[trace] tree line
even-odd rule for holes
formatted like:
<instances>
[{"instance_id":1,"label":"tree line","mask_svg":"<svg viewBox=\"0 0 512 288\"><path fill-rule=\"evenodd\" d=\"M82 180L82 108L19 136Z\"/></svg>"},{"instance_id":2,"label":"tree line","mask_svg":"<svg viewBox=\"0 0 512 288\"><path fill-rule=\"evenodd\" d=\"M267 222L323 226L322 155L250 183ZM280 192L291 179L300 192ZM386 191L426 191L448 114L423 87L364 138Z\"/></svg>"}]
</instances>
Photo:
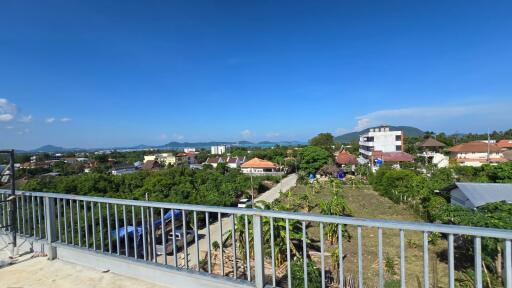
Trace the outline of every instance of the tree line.
<instances>
[{"instance_id":1,"label":"tree line","mask_svg":"<svg viewBox=\"0 0 512 288\"><path fill-rule=\"evenodd\" d=\"M171 167L157 171L139 171L135 173L120 175L112 175L101 173L87 173L79 175L52 177L40 177L29 180L20 189L31 191L53 192L80 195L107 197L140 200L145 200L147 195L149 200L180 203L225 206L235 205L238 198L249 195L253 186L256 192L261 192L267 189L263 181L277 182L280 178L269 176L253 177L253 185L252 187L250 177L241 173L239 170L223 167L219 169L208 167L198 170L177 166L179 167Z\"/></svg>"}]
</instances>

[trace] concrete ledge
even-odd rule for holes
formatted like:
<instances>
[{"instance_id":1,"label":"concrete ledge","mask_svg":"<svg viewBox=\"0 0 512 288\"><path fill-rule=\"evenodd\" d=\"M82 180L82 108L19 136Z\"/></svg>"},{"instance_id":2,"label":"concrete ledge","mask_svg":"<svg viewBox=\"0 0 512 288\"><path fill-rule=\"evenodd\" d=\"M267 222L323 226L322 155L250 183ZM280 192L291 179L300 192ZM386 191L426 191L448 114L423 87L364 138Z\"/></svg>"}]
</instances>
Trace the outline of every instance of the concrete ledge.
<instances>
[{"instance_id":1,"label":"concrete ledge","mask_svg":"<svg viewBox=\"0 0 512 288\"><path fill-rule=\"evenodd\" d=\"M108 270L117 274L138 279L163 286L176 288L177 287L197 288L208 287L218 288L225 287L254 287L254 284L243 280L237 280L227 277L200 272L183 270L170 266L128 258L120 256L102 253L64 244L54 243L52 246L56 248L57 258L63 261L103 271ZM18 241L17 254L37 252L42 252L47 253L49 247L46 240L27 238L18 235ZM0 248L10 241L10 236L0 232Z\"/></svg>"},{"instance_id":2,"label":"concrete ledge","mask_svg":"<svg viewBox=\"0 0 512 288\"><path fill-rule=\"evenodd\" d=\"M171 266L164 266L159 264L132 259L128 259L121 256L106 254L60 244L54 244L57 248L57 258L61 260L101 270L108 270L117 274L132 277L145 281L168 287L185 287L189 288L210 287L218 288L225 287L254 287L254 284L241 280L236 280L226 277L222 277L201 272L187 271L175 268Z\"/></svg>"}]
</instances>

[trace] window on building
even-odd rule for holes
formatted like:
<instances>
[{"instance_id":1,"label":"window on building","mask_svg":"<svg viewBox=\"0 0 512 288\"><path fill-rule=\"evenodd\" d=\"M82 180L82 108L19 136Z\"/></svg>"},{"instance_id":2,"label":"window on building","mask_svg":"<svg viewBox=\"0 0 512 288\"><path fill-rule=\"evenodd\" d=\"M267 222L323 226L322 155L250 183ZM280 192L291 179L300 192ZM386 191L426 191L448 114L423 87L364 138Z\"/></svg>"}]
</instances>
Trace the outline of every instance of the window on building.
<instances>
[{"instance_id":1,"label":"window on building","mask_svg":"<svg viewBox=\"0 0 512 288\"><path fill-rule=\"evenodd\" d=\"M402 146L401 145L397 145L396 147L396 151L401 151L402 150Z\"/></svg>"},{"instance_id":2,"label":"window on building","mask_svg":"<svg viewBox=\"0 0 512 288\"><path fill-rule=\"evenodd\" d=\"M396 135L396 139L395 137L396 141L401 141L401 135Z\"/></svg>"}]
</instances>

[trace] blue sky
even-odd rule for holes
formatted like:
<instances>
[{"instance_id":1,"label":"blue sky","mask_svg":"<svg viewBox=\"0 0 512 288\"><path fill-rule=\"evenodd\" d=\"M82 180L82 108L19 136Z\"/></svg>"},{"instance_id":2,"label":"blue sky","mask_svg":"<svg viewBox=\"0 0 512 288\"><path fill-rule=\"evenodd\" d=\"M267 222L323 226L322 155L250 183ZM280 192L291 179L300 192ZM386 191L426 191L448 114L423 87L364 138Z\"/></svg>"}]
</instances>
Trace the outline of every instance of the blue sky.
<instances>
[{"instance_id":1,"label":"blue sky","mask_svg":"<svg viewBox=\"0 0 512 288\"><path fill-rule=\"evenodd\" d=\"M141 144L162 144L170 141L287 140L305 140L320 132L343 133L378 124L411 125L434 131L471 132L506 129L512 127L512 22L510 1L91 1L14 1L0 1L0 146L25 149L50 144L72 147L97 147Z\"/></svg>"}]
</instances>

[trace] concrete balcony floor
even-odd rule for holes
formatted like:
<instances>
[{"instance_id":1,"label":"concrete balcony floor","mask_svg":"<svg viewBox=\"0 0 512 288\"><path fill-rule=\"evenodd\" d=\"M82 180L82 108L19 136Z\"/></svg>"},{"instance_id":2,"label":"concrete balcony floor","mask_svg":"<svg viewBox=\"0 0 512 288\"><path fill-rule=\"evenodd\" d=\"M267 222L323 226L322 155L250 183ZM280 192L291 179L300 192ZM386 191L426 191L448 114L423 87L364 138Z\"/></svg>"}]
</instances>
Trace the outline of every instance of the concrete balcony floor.
<instances>
[{"instance_id":1,"label":"concrete balcony floor","mask_svg":"<svg viewBox=\"0 0 512 288\"><path fill-rule=\"evenodd\" d=\"M60 260L48 261L46 257L31 257L36 254L30 253L18 257L14 263L10 265L0 266L0 287L39 287L43 288L86 287L136 287L140 288L163 287L152 283L143 281L133 278L123 276L110 272L97 270L78 265ZM3 249L0 252L0 263L5 263L8 258L7 250Z\"/></svg>"}]
</instances>

